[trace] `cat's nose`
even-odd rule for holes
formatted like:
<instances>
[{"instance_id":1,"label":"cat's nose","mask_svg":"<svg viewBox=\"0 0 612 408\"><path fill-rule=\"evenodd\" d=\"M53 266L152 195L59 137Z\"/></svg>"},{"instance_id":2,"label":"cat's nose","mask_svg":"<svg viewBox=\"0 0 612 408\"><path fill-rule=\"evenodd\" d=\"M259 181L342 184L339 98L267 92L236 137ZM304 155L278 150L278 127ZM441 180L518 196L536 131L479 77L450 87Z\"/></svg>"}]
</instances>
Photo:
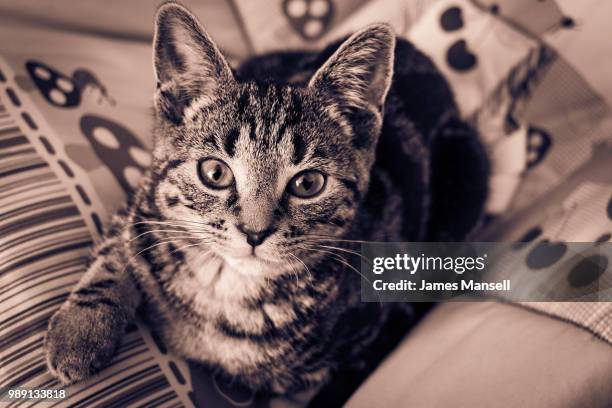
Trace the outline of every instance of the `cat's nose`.
<instances>
[{"instance_id":1,"label":"cat's nose","mask_svg":"<svg viewBox=\"0 0 612 408\"><path fill-rule=\"evenodd\" d=\"M250 229L244 224L236 224L238 230L245 234L247 239L248 244L254 247L259 245L263 243L267 237L268 237L274 232L274 228L269 228L262 230L257 231Z\"/></svg>"}]
</instances>

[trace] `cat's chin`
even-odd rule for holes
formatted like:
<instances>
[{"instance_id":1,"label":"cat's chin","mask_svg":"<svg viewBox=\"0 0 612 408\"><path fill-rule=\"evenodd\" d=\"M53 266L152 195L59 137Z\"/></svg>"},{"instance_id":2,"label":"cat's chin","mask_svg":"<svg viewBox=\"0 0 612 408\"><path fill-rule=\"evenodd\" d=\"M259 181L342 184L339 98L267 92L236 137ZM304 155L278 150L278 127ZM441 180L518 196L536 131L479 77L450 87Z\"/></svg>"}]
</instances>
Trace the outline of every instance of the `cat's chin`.
<instances>
[{"instance_id":1,"label":"cat's chin","mask_svg":"<svg viewBox=\"0 0 612 408\"><path fill-rule=\"evenodd\" d=\"M270 260L258 255L249 254L247 255L221 255L227 266L239 274L253 277L254 276L265 276L278 275L280 271L282 264L275 260Z\"/></svg>"}]
</instances>

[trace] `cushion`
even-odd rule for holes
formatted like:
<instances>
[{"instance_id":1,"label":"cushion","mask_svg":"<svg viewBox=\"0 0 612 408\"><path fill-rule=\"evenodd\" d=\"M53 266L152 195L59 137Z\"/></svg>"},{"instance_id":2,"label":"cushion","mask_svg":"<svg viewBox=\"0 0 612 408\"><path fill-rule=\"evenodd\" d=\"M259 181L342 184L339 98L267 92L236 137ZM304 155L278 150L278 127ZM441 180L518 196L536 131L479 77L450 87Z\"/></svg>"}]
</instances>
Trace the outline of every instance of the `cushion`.
<instances>
[{"instance_id":1,"label":"cushion","mask_svg":"<svg viewBox=\"0 0 612 408\"><path fill-rule=\"evenodd\" d=\"M608 407L610 400L610 384L612 380L612 356L609 345L577 327L510 305L493 302L454 302L438 306L409 336L350 399L346 407L396 406L477 408L482 407Z\"/></svg>"}]
</instances>

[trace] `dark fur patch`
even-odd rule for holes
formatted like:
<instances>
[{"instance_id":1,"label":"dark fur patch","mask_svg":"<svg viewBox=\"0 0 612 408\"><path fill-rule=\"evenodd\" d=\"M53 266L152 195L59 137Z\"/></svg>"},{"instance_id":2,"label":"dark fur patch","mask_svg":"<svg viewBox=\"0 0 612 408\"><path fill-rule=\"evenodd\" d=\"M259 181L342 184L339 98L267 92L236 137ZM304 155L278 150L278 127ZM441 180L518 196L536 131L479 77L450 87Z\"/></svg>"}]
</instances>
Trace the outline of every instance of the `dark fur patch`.
<instances>
[{"instance_id":1,"label":"dark fur patch","mask_svg":"<svg viewBox=\"0 0 612 408\"><path fill-rule=\"evenodd\" d=\"M250 102L250 96L248 91L244 90L240 95L238 99L236 107L238 115L238 116L242 116L245 114Z\"/></svg>"},{"instance_id":2,"label":"dark fur patch","mask_svg":"<svg viewBox=\"0 0 612 408\"><path fill-rule=\"evenodd\" d=\"M356 200L358 200L360 196L360 192L359 190L356 182L345 178L342 178L338 179L342 184L343 185L352 192Z\"/></svg>"},{"instance_id":3,"label":"dark fur patch","mask_svg":"<svg viewBox=\"0 0 612 408\"><path fill-rule=\"evenodd\" d=\"M236 143L239 137L239 130L236 128L234 128L229 131L227 136L226 136L224 144L224 148L227 153L230 157L233 157L235 152Z\"/></svg>"},{"instance_id":4,"label":"dark fur patch","mask_svg":"<svg viewBox=\"0 0 612 408\"><path fill-rule=\"evenodd\" d=\"M295 164L299 164L304 158L305 154L307 150L307 145L303 137L297 132L293 132L292 140L294 149L293 153L292 162Z\"/></svg>"},{"instance_id":5,"label":"dark fur patch","mask_svg":"<svg viewBox=\"0 0 612 408\"><path fill-rule=\"evenodd\" d=\"M86 296L95 295L99 294L99 290L90 288L82 288L73 293L78 296Z\"/></svg>"},{"instance_id":6,"label":"dark fur patch","mask_svg":"<svg viewBox=\"0 0 612 408\"><path fill-rule=\"evenodd\" d=\"M179 197L175 196L166 196L165 199L166 204L168 207L172 207L177 205L180 201Z\"/></svg>"},{"instance_id":7,"label":"dark fur patch","mask_svg":"<svg viewBox=\"0 0 612 408\"><path fill-rule=\"evenodd\" d=\"M103 305L114 308L117 308L117 304L113 301L109 299L103 298L92 301L82 301L80 300L75 302L75 305L84 308L93 309L97 308L101 305Z\"/></svg>"},{"instance_id":8,"label":"dark fur patch","mask_svg":"<svg viewBox=\"0 0 612 408\"><path fill-rule=\"evenodd\" d=\"M160 94L161 104L161 108L165 117L172 123L176 126L179 126L182 122L182 115L183 111L181 105L178 100L172 92L166 91L161 91Z\"/></svg>"},{"instance_id":9,"label":"dark fur patch","mask_svg":"<svg viewBox=\"0 0 612 408\"><path fill-rule=\"evenodd\" d=\"M99 256L104 256L109 254L113 249L113 245L109 245L105 244L105 245L98 249L97 254Z\"/></svg>"},{"instance_id":10,"label":"dark fur patch","mask_svg":"<svg viewBox=\"0 0 612 408\"><path fill-rule=\"evenodd\" d=\"M300 97L297 93L292 93L291 96L290 116L291 120L289 123L294 124L300 121L302 117L303 109L303 105L302 101Z\"/></svg>"},{"instance_id":11,"label":"dark fur patch","mask_svg":"<svg viewBox=\"0 0 612 408\"><path fill-rule=\"evenodd\" d=\"M203 142L204 145L209 147L213 149L219 149L219 146L215 137L210 137L206 139ZM199 112L195 115L201 115L201 112ZM195 116L193 120L196 121Z\"/></svg>"},{"instance_id":12,"label":"dark fur patch","mask_svg":"<svg viewBox=\"0 0 612 408\"><path fill-rule=\"evenodd\" d=\"M163 47L163 51L169 63L173 64L173 68L182 73L186 71L186 65L182 56L178 53L174 44L169 41L167 41L159 44ZM158 35L164 36L170 36L170 32L159 31Z\"/></svg>"},{"instance_id":13,"label":"dark fur patch","mask_svg":"<svg viewBox=\"0 0 612 408\"><path fill-rule=\"evenodd\" d=\"M375 119L372 113L361 109L352 109L347 115L353 130L353 136L352 143L355 148L359 150L364 149L370 149L375 139Z\"/></svg>"},{"instance_id":14,"label":"dark fur patch","mask_svg":"<svg viewBox=\"0 0 612 408\"><path fill-rule=\"evenodd\" d=\"M103 280L97 281L92 283L89 287L89 288L94 289L98 288L101 289L107 289L112 287L116 285L116 281L112 279L105 279Z\"/></svg>"},{"instance_id":15,"label":"dark fur patch","mask_svg":"<svg viewBox=\"0 0 612 408\"><path fill-rule=\"evenodd\" d=\"M108 272L112 273L113 274L117 272L118 272L116 266L111 262L105 262L102 264L102 268Z\"/></svg>"},{"instance_id":16,"label":"dark fur patch","mask_svg":"<svg viewBox=\"0 0 612 408\"><path fill-rule=\"evenodd\" d=\"M344 219L339 217L335 217L330 220L330 223L339 227L344 227L347 223L348 222Z\"/></svg>"},{"instance_id":17,"label":"dark fur patch","mask_svg":"<svg viewBox=\"0 0 612 408\"><path fill-rule=\"evenodd\" d=\"M329 156L326 150L319 146L316 146L313 153L313 156L318 158L325 159L329 157Z\"/></svg>"},{"instance_id":18,"label":"dark fur patch","mask_svg":"<svg viewBox=\"0 0 612 408\"><path fill-rule=\"evenodd\" d=\"M250 126L249 135L250 140L255 141L256 139L257 124L256 123L253 117L252 120L248 121L250 122Z\"/></svg>"},{"instance_id":19,"label":"dark fur patch","mask_svg":"<svg viewBox=\"0 0 612 408\"><path fill-rule=\"evenodd\" d=\"M238 201L239 196L235 188L232 188L232 189L230 192L226 201L226 205L228 208L232 208Z\"/></svg>"}]
</instances>

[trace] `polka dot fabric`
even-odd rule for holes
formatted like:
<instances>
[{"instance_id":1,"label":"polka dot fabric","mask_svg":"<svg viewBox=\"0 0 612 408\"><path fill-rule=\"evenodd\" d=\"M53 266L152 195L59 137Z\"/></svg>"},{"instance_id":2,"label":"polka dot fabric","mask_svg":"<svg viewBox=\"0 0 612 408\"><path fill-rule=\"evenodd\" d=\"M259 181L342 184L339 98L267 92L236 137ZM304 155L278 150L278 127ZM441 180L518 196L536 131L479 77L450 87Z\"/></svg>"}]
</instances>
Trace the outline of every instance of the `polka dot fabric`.
<instances>
[{"instance_id":1,"label":"polka dot fabric","mask_svg":"<svg viewBox=\"0 0 612 408\"><path fill-rule=\"evenodd\" d=\"M612 219L610 212L612 197L612 172L608 171L612 154L610 150L610 155L604 160L605 156L585 165L572 182L562 183L528 208L501 218L480 239L490 241L496 240L514 242L512 260L503 266L509 275L516 270L526 271L521 275L521 291L513 295L517 301L549 299L563 299L563 302L521 302L528 307L573 322L612 343L612 303L608 301L612 296Z\"/></svg>"}]
</instances>

